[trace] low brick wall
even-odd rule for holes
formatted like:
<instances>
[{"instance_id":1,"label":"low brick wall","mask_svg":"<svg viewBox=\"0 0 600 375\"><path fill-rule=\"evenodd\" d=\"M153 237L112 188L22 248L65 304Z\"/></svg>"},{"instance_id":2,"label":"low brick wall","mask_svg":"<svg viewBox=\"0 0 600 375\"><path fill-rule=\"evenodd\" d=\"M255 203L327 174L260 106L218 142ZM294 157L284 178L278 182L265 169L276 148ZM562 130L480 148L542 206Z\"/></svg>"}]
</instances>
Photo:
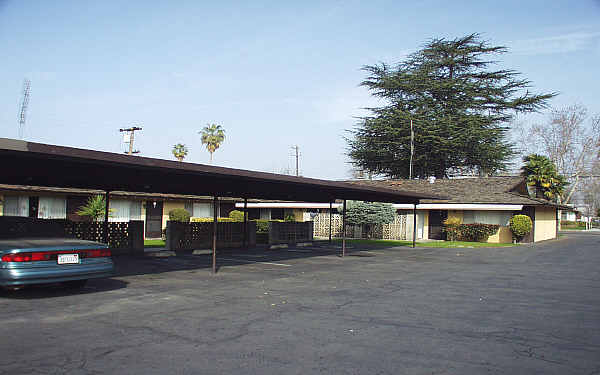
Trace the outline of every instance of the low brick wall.
<instances>
[{"instance_id":1,"label":"low brick wall","mask_svg":"<svg viewBox=\"0 0 600 375\"><path fill-rule=\"evenodd\" d=\"M313 231L313 222L309 221L310 222L269 222L269 244L293 244L303 242L309 242L314 240Z\"/></svg>"},{"instance_id":2,"label":"low brick wall","mask_svg":"<svg viewBox=\"0 0 600 375\"><path fill-rule=\"evenodd\" d=\"M183 223L168 221L166 233L166 249L174 251L204 249L212 248L213 234L213 222L199 222ZM217 225L217 248L231 248L243 246L244 230L244 222L219 222ZM256 222L248 222L247 233L248 246L252 247L256 246Z\"/></svg>"},{"instance_id":3,"label":"low brick wall","mask_svg":"<svg viewBox=\"0 0 600 375\"><path fill-rule=\"evenodd\" d=\"M0 216L0 238L33 237L71 237L104 243L104 223L100 222L74 222L64 219L42 219L23 217ZM129 222L110 222L108 226L109 230L109 246L113 254L117 255L122 254L130 254L143 253L144 249L143 234L143 221L131 221Z\"/></svg>"}]
</instances>

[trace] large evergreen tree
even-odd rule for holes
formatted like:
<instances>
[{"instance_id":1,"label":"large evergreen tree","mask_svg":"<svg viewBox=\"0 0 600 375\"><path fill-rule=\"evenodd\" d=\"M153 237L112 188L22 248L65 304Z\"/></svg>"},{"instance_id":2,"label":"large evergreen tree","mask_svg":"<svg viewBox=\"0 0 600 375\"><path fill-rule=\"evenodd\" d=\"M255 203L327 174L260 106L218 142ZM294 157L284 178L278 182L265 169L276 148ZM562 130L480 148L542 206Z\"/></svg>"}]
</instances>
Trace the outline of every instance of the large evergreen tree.
<instances>
[{"instance_id":1,"label":"large evergreen tree","mask_svg":"<svg viewBox=\"0 0 600 375\"><path fill-rule=\"evenodd\" d=\"M489 57L507 52L505 47L491 46L475 34L452 40L434 39L395 67L384 63L362 67L369 75L362 85L368 88L372 94L387 102L384 106L370 109L372 114L362 119L348 142L348 153L355 167L363 170L396 178L409 177L410 144L410 123L412 119L414 128L414 142L413 177L424 178L428 176L444 177L453 171L484 173L493 173L504 169L513 152L506 138L506 124L516 112L536 111L546 106L547 100L556 94L532 94L527 89L531 82L519 78L517 71L505 69L493 70Z\"/></svg>"}]
</instances>

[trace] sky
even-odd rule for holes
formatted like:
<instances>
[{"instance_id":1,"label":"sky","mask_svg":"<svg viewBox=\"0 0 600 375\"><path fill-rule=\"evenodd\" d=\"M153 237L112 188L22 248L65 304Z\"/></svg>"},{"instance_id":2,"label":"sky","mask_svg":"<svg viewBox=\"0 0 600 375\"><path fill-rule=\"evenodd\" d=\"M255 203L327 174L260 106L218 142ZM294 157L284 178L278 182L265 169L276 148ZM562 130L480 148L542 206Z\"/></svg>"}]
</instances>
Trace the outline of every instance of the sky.
<instances>
[{"instance_id":1,"label":"sky","mask_svg":"<svg viewBox=\"0 0 600 375\"><path fill-rule=\"evenodd\" d=\"M18 116L25 77L31 81L31 93L23 139L28 141L122 153L126 149L118 129L137 125L144 130L135 133L135 146L141 156L175 160L170 150L177 143L184 143L190 150L185 162L209 164L209 156L197 133L210 122L223 126L227 139L214 154L213 165L278 173L296 168L292 146L299 145L301 176L336 180L350 177L345 139L367 107L379 104L360 83L366 76L360 67L380 62L397 63L432 38L455 38L476 32L493 45L505 45L509 52L499 57L499 67L512 68L532 82L531 92L558 92L549 105L558 108L577 103L586 106L591 113L599 113L600 0L554 1L337 1L111 1L24 1L0 0L0 82L0 137L19 138ZM543 114L527 116L524 121L543 121Z\"/></svg>"}]
</instances>

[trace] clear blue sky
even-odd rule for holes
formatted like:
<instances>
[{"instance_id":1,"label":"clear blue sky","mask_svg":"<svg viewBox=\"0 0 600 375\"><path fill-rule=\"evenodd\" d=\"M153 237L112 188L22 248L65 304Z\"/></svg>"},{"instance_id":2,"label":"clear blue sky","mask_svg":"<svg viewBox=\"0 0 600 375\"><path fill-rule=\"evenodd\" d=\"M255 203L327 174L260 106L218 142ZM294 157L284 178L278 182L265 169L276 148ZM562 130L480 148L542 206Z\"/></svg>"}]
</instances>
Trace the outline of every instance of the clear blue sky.
<instances>
[{"instance_id":1,"label":"clear blue sky","mask_svg":"<svg viewBox=\"0 0 600 375\"><path fill-rule=\"evenodd\" d=\"M209 156L196 133L210 121L225 127L227 139L214 156L216 165L274 172L293 166L291 145L300 145L302 175L337 180L349 177L343 137L366 106L376 103L359 83L365 76L359 67L381 61L395 63L433 37L453 38L477 32L493 44L506 45L511 51L501 58L503 65L523 73L523 77L533 81L533 91L561 93L551 104L558 107L575 103L584 104L592 113L600 113L598 97L600 54L600 2L595 0L559 1L323 1L222 2L182 1L0 1L0 49L3 53L0 74L0 137L18 138L17 118L25 76L33 82L25 135L25 140L115 152L124 150L118 129L136 124L144 127L135 141L143 156L174 159L170 152L174 143L185 143L191 151L186 161L207 164Z\"/></svg>"}]
</instances>

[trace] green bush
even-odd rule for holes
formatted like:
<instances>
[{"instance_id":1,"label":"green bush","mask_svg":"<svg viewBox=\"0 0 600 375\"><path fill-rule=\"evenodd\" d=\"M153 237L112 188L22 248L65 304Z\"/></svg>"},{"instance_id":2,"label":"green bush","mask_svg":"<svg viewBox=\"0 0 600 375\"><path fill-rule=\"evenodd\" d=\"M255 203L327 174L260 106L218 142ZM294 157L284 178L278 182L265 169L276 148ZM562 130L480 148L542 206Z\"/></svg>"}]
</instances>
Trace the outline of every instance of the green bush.
<instances>
[{"instance_id":1,"label":"green bush","mask_svg":"<svg viewBox=\"0 0 600 375\"><path fill-rule=\"evenodd\" d=\"M194 222L212 222L214 221L213 218L192 218L191 221ZM235 220L231 219L233 218L225 217L218 217L217 220L217 222L234 222Z\"/></svg>"},{"instance_id":2,"label":"green bush","mask_svg":"<svg viewBox=\"0 0 600 375\"><path fill-rule=\"evenodd\" d=\"M461 224L461 219L456 217L450 217L445 220L444 221L444 225L443 229L446 233L447 235L447 239L450 241L454 241L458 240L459 236L459 228Z\"/></svg>"},{"instance_id":3,"label":"green bush","mask_svg":"<svg viewBox=\"0 0 600 375\"><path fill-rule=\"evenodd\" d=\"M269 233L269 220L257 219L256 221L255 219L256 225L256 232L259 233Z\"/></svg>"},{"instance_id":4,"label":"green bush","mask_svg":"<svg viewBox=\"0 0 600 375\"><path fill-rule=\"evenodd\" d=\"M294 215L292 214L290 214L286 216L284 220L286 222L295 222L296 220Z\"/></svg>"},{"instance_id":5,"label":"green bush","mask_svg":"<svg viewBox=\"0 0 600 375\"><path fill-rule=\"evenodd\" d=\"M463 224L459 225L459 240L481 242L487 242L489 236L494 234L498 232L500 226L495 224L485 224L476 223L472 224Z\"/></svg>"},{"instance_id":6,"label":"green bush","mask_svg":"<svg viewBox=\"0 0 600 375\"><path fill-rule=\"evenodd\" d=\"M533 224L531 218L526 215L514 215L509 222L509 226L514 238L520 241L523 237L531 232Z\"/></svg>"},{"instance_id":7,"label":"green bush","mask_svg":"<svg viewBox=\"0 0 600 375\"><path fill-rule=\"evenodd\" d=\"M189 223L190 221L190 215L188 211L183 208L179 208L169 211L169 220L172 221L185 223Z\"/></svg>"},{"instance_id":8,"label":"green bush","mask_svg":"<svg viewBox=\"0 0 600 375\"><path fill-rule=\"evenodd\" d=\"M236 222L243 222L244 220L244 211L234 210L229 213L229 218Z\"/></svg>"},{"instance_id":9,"label":"green bush","mask_svg":"<svg viewBox=\"0 0 600 375\"><path fill-rule=\"evenodd\" d=\"M575 228L585 228L585 222L572 221L562 220L561 223L561 227L564 228L570 227Z\"/></svg>"},{"instance_id":10,"label":"green bush","mask_svg":"<svg viewBox=\"0 0 600 375\"><path fill-rule=\"evenodd\" d=\"M269 222L284 222L284 220L274 220L258 219L254 219L256 220L251 220L256 222L256 232L259 233L269 233Z\"/></svg>"}]
</instances>

